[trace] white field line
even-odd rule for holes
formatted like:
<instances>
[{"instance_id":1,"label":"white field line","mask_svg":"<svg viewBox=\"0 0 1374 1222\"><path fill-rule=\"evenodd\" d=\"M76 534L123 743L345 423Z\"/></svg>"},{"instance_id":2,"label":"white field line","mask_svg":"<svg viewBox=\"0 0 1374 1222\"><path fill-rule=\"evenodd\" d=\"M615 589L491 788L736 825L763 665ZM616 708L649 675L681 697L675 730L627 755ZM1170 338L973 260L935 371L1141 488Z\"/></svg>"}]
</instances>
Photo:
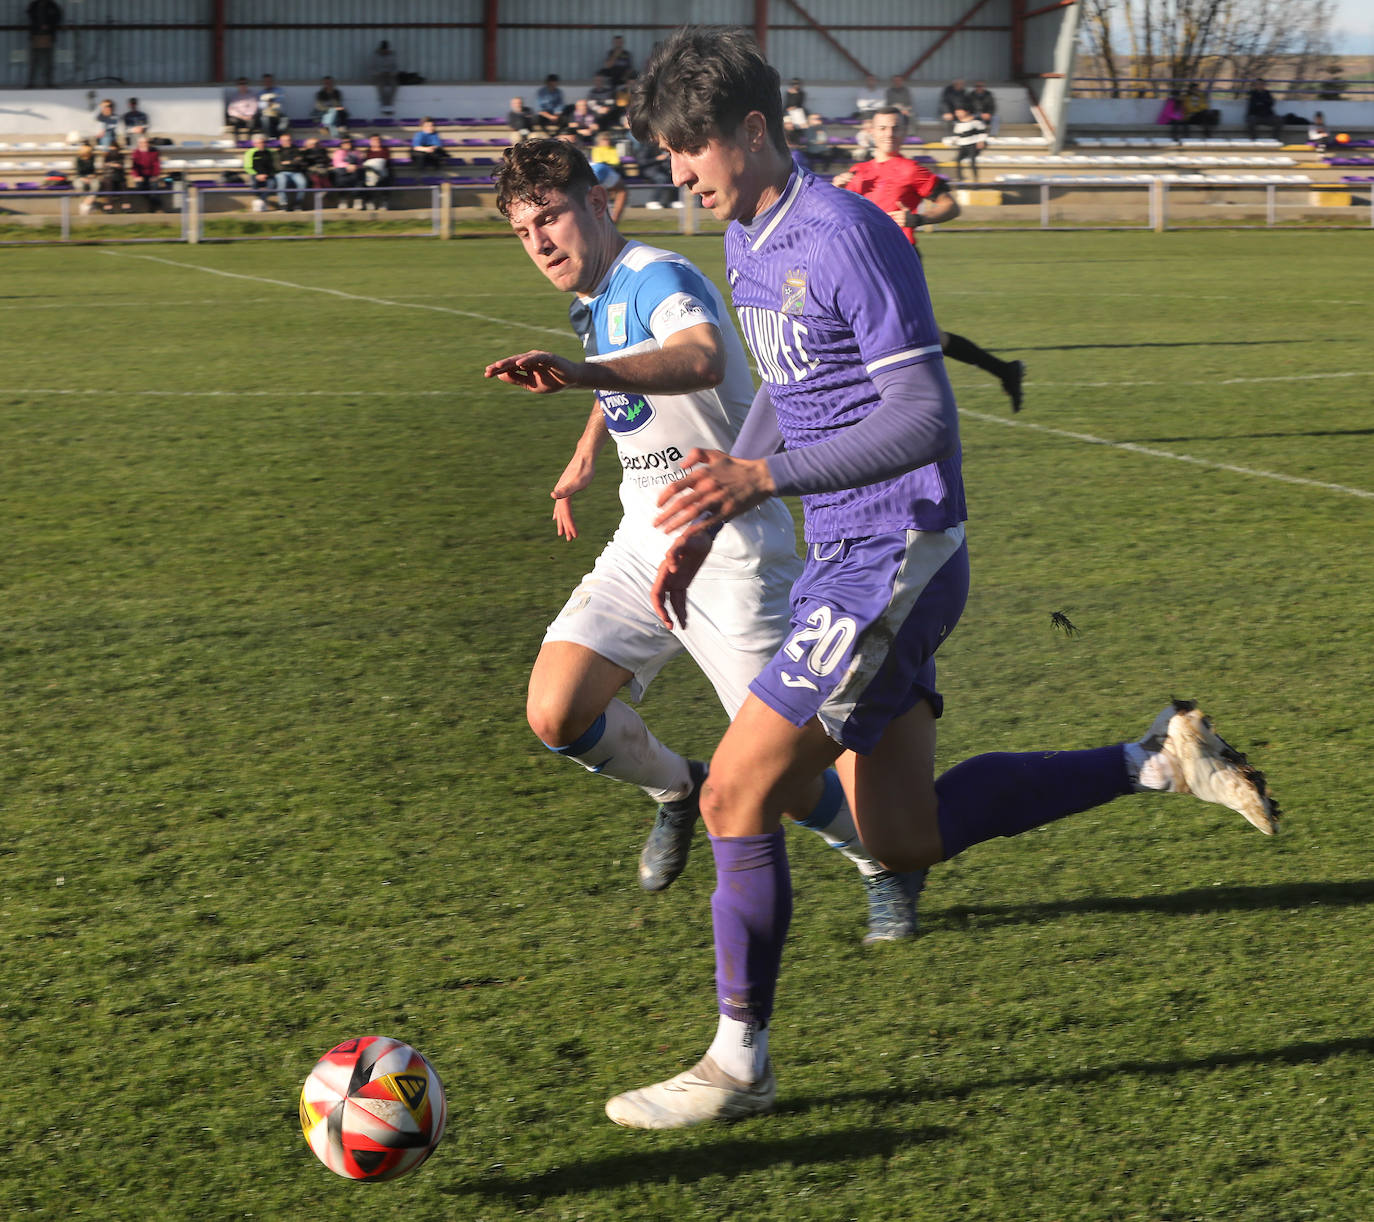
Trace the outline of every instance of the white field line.
<instances>
[{"instance_id":1,"label":"white field line","mask_svg":"<svg viewBox=\"0 0 1374 1222\"><path fill-rule=\"evenodd\" d=\"M452 389L415 390L411 389L351 390L288 390L281 388L273 390L210 389L204 390L142 389L130 392L122 389L100 388L7 388L0 385L0 396L99 396L110 398L132 393L142 397L194 398L209 397L237 398L248 397L328 397L339 399L359 396L368 398L395 397L451 396L457 393Z\"/></svg>"},{"instance_id":2,"label":"white field line","mask_svg":"<svg viewBox=\"0 0 1374 1222\"><path fill-rule=\"evenodd\" d=\"M436 312L488 322L507 327L517 327L566 339L570 337L567 330L502 319L479 313L444 306L376 297L272 278L236 273L201 265L154 256L106 250L99 252L109 257L135 259L251 282L271 285L302 291L320 293L369 304L397 308Z\"/></svg>"},{"instance_id":3,"label":"white field line","mask_svg":"<svg viewBox=\"0 0 1374 1222\"><path fill-rule=\"evenodd\" d=\"M85 297L78 300L60 300L48 302L0 305L0 311L23 311L49 309L71 310L78 309L108 309L137 308L142 310L196 306L223 306L224 298L176 300L160 300L155 302L137 301L111 301ZM264 297L239 300L236 304L264 304L274 299Z\"/></svg>"},{"instance_id":4,"label":"white field line","mask_svg":"<svg viewBox=\"0 0 1374 1222\"><path fill-rule=\"evenodd\" d=\"M225 304L223 297L202 299L164 299L151 302L138 300L106 300L84 296L80 298L54 300L42 302L25 302L21 304L0 304L0 311L104 309L136 308L143 310L204 306L219 307ZM448 300L452 299L469 300L478 297L509 298L510 294L482 294L455 292L439 294L418 294L396 295L397 304L430 299ZM234 305L254 305L268 303L276 298L236 298Z\"/></svg>"},{"instance_id":5,"label":"white field line","mask_svg":"<svg viewBox=\"0 0 1374 1222\"><path fill-rule=\"evenodd\" d=\"M981 422L1028 429L1063 438L1152 457L1166 459L1254 478L1259 478L1340 493L1367 499L1374 499L1373 491L1211 460L1127 442L1118 442L1088 434L1054 428L1017 417L997 416L967 409L960 409L961 414Z\"/></svg>"},{"instance_id":6,"label":"white field line","mask_svg":"<svg viewBox=\"0 0 1374 1222\"><path fill-rule=\"evenodd\" d=\"M1374 371L1342 371L1284 375L1272 375L1248 377L1192 379L1084 381L1027 381L1026 386L1047 387L1098 388L1168 386L1214 386L1280 382L1291 382L1374 377Z\"/></svg>"},{"instance_id":7,"label":"white field line","mask_svg":"<svg viewBox=\"0 0 1374 1222\"><path fill-rule=\"evenodd\" d=\"M1374 499L1374 491L1235 465L1126 442L1118 442L1088 434L1054 428L1021 418L997 416L961 407L960 414L981 422L1028 429L1071 440L1228 472L1254 478L1260 478L1331 491L1366 499ZM154 389L136 391L141 396L179 398L304 397L310 396L338 398L337 390L182 390ZM0 396L110 396L112 392L107 388L0 388ZM452 395L452 390L369 390L357 392L371 398L388 396L411 397Z\"/></svg>"},{"instance_id":8,"label":"white field line","mask_svg":"<svg viewBox=\"0 0 1374 1222\"><path fill-rule=\"evenodd\" d=\"M962 414L984 422L1026 428L1065 438L1158 458L1162 458L1237 474L1337 492L1362 498L1374 499L1372 491L1209 460L1196 457L1049 427L1018 418L1001 417L961 408ZM505 326L515 326L565 337L566 331L505 320L478 313L441 306L391 300L270 278L236 273L159 257L106 250L101 253L111 257L137 259L236 279L325 294L382 306L426 310L472 318ZM1042 383L1038 385L1100 386L1178 385L1182 384L1221 385L1258 382L1315 380L1325 378L1371 376L1366 372L1355 371L1344 373L1328 373L1178 382ZM162 392L167 393L199 393L228 396L245 392L212 391L208 392ZM28 393L79 393L56 391L33 391Z\"/></svg>"},{"instance_id":9,"label":"white field line","mask_svg":"<svg viewBox=\"0 0 1374 1222\"><path fill-rule=\"evenodd\" d=\"M1152 294L1152 300L1165 301L1179 300L1193 301L1249 302L1255 300L1251 296L1196 294L1184 292ZM1139 294L1135 293L1112 291L1097 291L1074 288L1078 300L1110 298L1139 299ZM984 288L959 288L940 286L934 296L962 296L985 297L995 290ZM1017 290L1020 297L1041 296L1054 297L1061 291L1050 287L1039 291L1035 286L1023 286ZM1323 299L1311 299L1311 305L1349 305L1367 307L1369 300Z\"/></svg>"}]
</instances>

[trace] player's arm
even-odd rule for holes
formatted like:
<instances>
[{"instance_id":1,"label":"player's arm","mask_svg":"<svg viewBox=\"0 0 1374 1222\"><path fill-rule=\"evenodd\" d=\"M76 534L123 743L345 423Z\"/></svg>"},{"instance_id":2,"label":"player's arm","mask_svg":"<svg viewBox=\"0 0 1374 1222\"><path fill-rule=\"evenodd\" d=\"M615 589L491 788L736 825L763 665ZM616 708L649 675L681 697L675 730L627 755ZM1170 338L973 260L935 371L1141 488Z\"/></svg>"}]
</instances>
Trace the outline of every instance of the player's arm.
<instances>
[{"instance_id":1,"label":"player's arm","mask_svg":"<svg viewBox=\"0 0 1374 1222\"><path fill-rule=\"evenodd\" d=\"M550 494L555 501L553 516L558 535L570 541L578 537L570 498L591 484L594 475L596 460L610 433L601 406L597 404L593 408L571 458Z\"/></svg>"},{"instance_id":2,"label":"player's arm","mask_svg":"<svg viewBox=\"0 0 1374 1222\"><path fill-rule=\"evenodd\" d=\"M958 445L958 418L954 395L941 361L926 360L871 375L880 400L867 417L838 431L824 443L750 460L701 449L690 451L682 465L687 474L664 489L658 500L661 511L654 524L668 533L679 529L689 534L711 530L775 495L800 495L863 487L952 456Z\"/></svg>"},{"instance_id":3,"label":"player's arm","mask_svg":"<svg viewBox=\"0 0 1374 1222\"><path fill-rule=\"evenodd\" d=\"M961 214L961 208L953 194L946 189L941 189L925 200L918 208L910 214L913 218L911 224L932 224L945 223L955 219Z\"/></svg>"},{"instance_id":4,"label":"player's arm","mask_svg":"<svg viewBox=\"0 0 1374 1222\"><path fill-rule=\"evenodd\" d=\"M754 459L765 458L783 449L783 440L766 382L761 382L742 427L731 450L731 455L737 458Z\"/></svg>"},{"instance_id":5,"label":"player's arm","mask_svg":"<svg viewBox=\"0 0 1374 1222\"><path fill-rule=\"evenodd\" d=\"M703 322L668 335L657 350L631 354L602 361L573 361L549 352L526 352L488 365L484 375L540 393L549 393L571 387L649 394L682 394L715 387L725 378L726 350L721 333L713 323Z\"/></svg>"},{"instance_id":6,"label":"player's arm","mask_svg":"<svg viewBox=\"0 0 1374 1222\"><path fill-rule=\"evenodd\" d=\"M955 220L961 214L961 208L944 179L932 175L927 189L917 189L902 197L902 207L888 214L904 229L913 229L919 226L944 223Z\"/></svg>"}]
</instances>

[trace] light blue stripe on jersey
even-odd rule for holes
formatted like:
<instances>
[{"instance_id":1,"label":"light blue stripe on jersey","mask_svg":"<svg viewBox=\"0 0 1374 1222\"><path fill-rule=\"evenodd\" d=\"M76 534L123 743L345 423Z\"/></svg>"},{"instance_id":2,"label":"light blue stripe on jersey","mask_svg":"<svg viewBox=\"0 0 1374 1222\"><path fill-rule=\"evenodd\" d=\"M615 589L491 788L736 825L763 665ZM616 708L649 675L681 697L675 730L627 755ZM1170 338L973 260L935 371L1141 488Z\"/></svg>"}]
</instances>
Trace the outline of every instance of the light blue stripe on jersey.
<instances>
[{"instance_id":1,"label":"light blue stripe on jersey","mask_svg":"<svg viewBox=\"0 0 1374 1222\"><path fill-rule=\"evenodd\" d=\"M720 328L721 321L712 290L702 275L685 262L661 258L636 266L635 251L643 249L636 244L625 251L599 294L589 302L595 339L594 353L606 357L653 339L650 324L655 310L666 300L678 294L690 295L701 303L713 324Z\"/></svg>"}]
</instances>

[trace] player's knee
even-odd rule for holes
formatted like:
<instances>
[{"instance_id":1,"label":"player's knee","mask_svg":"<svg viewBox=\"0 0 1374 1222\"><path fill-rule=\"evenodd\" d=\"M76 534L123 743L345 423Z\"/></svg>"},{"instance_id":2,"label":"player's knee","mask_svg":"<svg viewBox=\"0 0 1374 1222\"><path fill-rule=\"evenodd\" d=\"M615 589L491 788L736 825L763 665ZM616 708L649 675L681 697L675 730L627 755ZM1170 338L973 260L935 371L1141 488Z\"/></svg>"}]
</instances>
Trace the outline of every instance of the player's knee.
<instances>
[{"instance_id":1,"label":"player's knee","mask_svg":"<svg viewBox=\"0 0 1374 1222\"><path fill-rule=\"evenodd\" d=\"M714 772L709 774L700 794L700 805L703 821L712 836L733 837L772 833L780 824L781 810L774 810L773 805L765 798L761 798L754 787L733 781L731 777L723 774L718 778Z\"/></svg>"},{"instance_id":2,"label":"player's knee","mask_svg":"<svg viewBox=\"0 0 1374 1222\"><path fill-rule=\"evenodd\" d=\"M578 708L576 702L568 700L562 693L538 691L531 689L527 696L526 713L527 721L534 734L549 747L558 748L574 743L595 722L596 714Z\"/></svg>"},{"instance_id":3,"label":"player's knee","mask_svg":"<svg viewBox=\"0 0 1374 1222\"><path fill-rule=\"evenodd\" d=\"M887 870L902 873L929 868L944 859L938 839L932 840L912 832L892 830L884 832L870 831L866 829L863 838L864 848Z\"/></svg>"}]
</instances>

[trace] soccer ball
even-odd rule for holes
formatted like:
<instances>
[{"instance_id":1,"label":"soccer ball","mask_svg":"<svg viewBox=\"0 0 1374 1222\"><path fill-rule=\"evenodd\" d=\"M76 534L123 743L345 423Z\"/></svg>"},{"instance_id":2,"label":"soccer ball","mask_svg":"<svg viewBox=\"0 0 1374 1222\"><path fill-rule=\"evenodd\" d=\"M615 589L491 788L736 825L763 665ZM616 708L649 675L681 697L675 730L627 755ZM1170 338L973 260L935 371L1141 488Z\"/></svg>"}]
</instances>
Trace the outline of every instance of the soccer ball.
<instances>
[{"instance_id":1,"label":"soccer ball","mask_svg":"<svg viewBox=\"0 0 1374 1222\"><path fill-rule=\"evenodd\" d=\"M379 1036L365 1036L344 1041L319 1059L302 1088L299 1104L300 1125L311 1150L330 1171L354 1180L387 1180L417 1168L432 1152L444 1132L447 1108L441 1080L426 1058L401 1040Z\"/></svg>"}]
</instances>

